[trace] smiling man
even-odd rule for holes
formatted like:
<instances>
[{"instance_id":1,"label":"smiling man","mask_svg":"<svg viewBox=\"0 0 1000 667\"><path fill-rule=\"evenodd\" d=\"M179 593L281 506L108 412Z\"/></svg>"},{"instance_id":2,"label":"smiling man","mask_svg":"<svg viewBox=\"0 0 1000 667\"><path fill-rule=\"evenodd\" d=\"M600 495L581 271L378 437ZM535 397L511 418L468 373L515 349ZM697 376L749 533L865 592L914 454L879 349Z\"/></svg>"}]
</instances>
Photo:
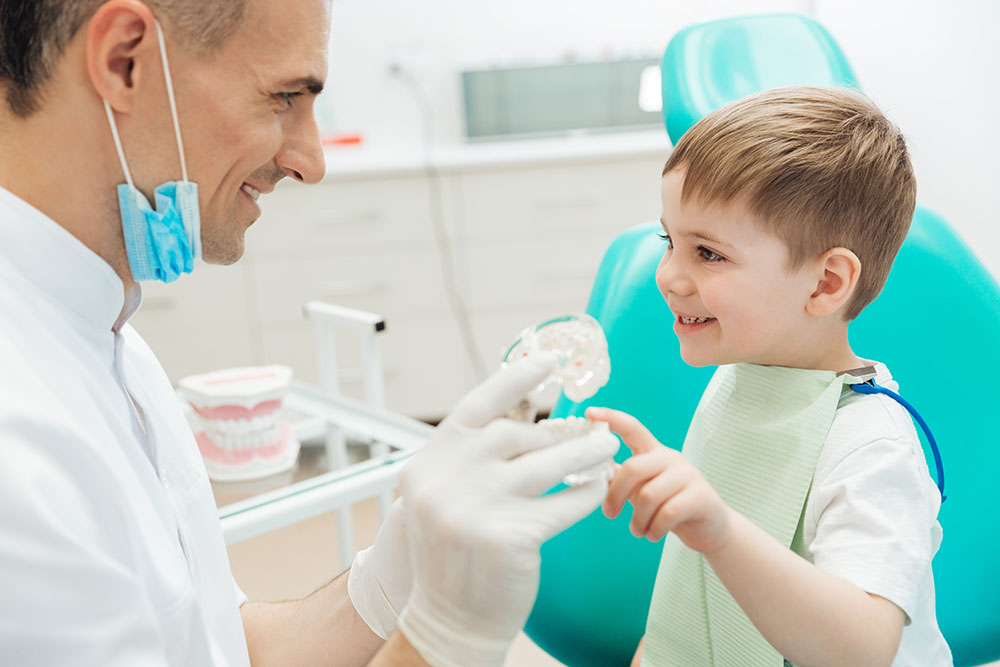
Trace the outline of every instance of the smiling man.
<instances>
[{"instance_id":1,"label":"smiling man","mask_svg":"<svg viewBox=\"0 0 1000 667\"><path fill-rule=\"evenodd\" d=\"M558 443L544 431L498 418L551 371L552 359L531 359L495 375L460 402L402 474L402 496L372 547L358 555L351 570L299 601L248 604L232 578L205 468L163 369L128 320L141 303L141 280L173 281L194 269L194 259L230 265L243 255L245 233L261 213L257 201L285 177L313 184L323 177L324 163L312 106L328 72L329 0L0 0L0 553L0 664L7 665L444 665L500 665L510 641L526 619L537 589L540 543L593 510L607 491L603 481L539 498L566 474L593 466L617 450L617 441L606 435Z\"/></svg>"}]
</instances>

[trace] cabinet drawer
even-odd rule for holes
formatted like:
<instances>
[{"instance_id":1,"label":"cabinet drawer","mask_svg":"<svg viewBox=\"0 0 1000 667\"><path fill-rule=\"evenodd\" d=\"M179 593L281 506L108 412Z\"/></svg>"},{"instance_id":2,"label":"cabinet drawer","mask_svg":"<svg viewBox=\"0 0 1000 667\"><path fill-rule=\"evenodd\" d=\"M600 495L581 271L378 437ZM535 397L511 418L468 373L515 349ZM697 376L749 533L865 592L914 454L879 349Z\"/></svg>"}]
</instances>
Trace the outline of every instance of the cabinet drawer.
<instances>
[{"instance_id":1,"label":"cabinet drawer","mask_svg":"<svg viewBox=\"0 0 1000 667\"><path fill-rule=\"evenodd\" d=\"M257 262L254 267L254 283L258 301L260 322L266 324L287 323L303 319L302 306L308 300L321 300L343 306L374 312L390 317L403 313L422 312L448 312L437 251L431 244L421 246L379 254L264 261Z\"/></svg>"},{"instance_id":2,"label":"cabinet drawer","mask_svg":"<svg viewBox=\"0 0 1000 667\"><path fill-rule=\"evenodd\" d=\"M468 307L475 312L518 309L530 306L546 306L550 309L573 312L579 312L585 309L600 262L614 236L608 235L555 241L539 240L528 243L509 242L488 244L472 243L463 247L464 273L463 280Z\"/></svg>"},{"instance_id":3,"label":"cabinet drawer","mask_svg":"<svg viewBox=\"0 0 1000 667\"><path fill-rule=\"evenodd\" d=\"M429 200L426 181L421 177L410 177L309 185L291 182L280 185L274 192L260 197L262 215L246 233L247 247L252 256L262 258L284 257L306 253L312 254L351 253L359 246L398 247L417 241L433 240L429 214Z\"/></svg>"},{"instance_id":4,"label":"cabinet drawer","mask_svg":"<svg viewBox=\"0 0 1000 667\"><path fill-rule=\"evenodd\" d=\"M455 175L456 227L462 236L469 238L523 237L526 232L535 235L561 235L599 229L621 229L640 222L657 219L661 215L660 188L661 160L656 157L597 165L577 165L554 168L536 168Z\"/></svg>"},{"instance_id":5,"label":"cabinet drawer","mask_svg":"<svg viewBox=\"0 0 1000 667\"><path fill-rule=\"evenodd\" d=\"M206 328L236 326L249 327L248 302L246 281L248 268L245 263L226 267L210 265L198 262L193 272L169 284L151 281L142 283L143 304L131 320L135 328L145 332L160 331L179 332L193 327Z\"/></svg>"},{"instance_id":6,"label":"cabinet drawer","mask_svg":"<svg viewBox=\"0 0 1000 667\"><path fill-rule=\"evenodd\" d=\"M434 420L442 418L474 382L456 326L449 317L415 317L396 317L387 321L387 328L379 337L385 383L386 404L389 409L420 418ZM262 333L262 356L257 363L284 363L293 367L296 378L314 384L319 383L314 338L310 324L305 322L300 325L265 328ZM362 364L357 336L343 335L336 339L341 393L363 401Z\"/></svg>"},{"instance_id":7,"label":"cabinet drawer","mask_svg":"<svg viewBox=\"0 0 1000 667\"><path fill-rule=\"evenodd\" d=\"M192 327L182 332L145 327L137 329L162 364L172 382L176 384L179 379L188 375L203 373L224 368L252 365L254 361L249 328L243 327Z\"/></svg>"}]
</instances>

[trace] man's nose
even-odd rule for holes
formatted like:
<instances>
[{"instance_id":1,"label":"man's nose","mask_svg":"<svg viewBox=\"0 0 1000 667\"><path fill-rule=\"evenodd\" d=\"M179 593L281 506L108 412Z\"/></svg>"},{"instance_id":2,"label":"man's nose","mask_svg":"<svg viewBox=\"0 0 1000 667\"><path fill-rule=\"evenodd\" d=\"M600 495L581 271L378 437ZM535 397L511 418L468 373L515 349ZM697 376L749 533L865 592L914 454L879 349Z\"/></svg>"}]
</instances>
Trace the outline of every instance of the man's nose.
<instances>
[{"instance_id":1,"label":"man's nose","mask_svg":"<svg viewBox=\"0 0 1000 667\"><path fill-rule=\"evenodd\" d=\"M315 184L322 180L325 173L325 159L315 118L310 112L307 117L299 118L285 128L284 141L275 159L278 166L289 176L307 184Z\"/></svg>"},{"instance_id":2,"label":"man's nose","mask_svg":"<svg viewBox=\"0 0 1000 667\"><path fill-rule=\"evenodd\" d=\"M665 296L669 293L685 296L692 294L695 290L694 284L681 260L673 256L674 252L666 252L660 262L656 271L656 282L661 293Z\"/></svg>"}]
</instances>

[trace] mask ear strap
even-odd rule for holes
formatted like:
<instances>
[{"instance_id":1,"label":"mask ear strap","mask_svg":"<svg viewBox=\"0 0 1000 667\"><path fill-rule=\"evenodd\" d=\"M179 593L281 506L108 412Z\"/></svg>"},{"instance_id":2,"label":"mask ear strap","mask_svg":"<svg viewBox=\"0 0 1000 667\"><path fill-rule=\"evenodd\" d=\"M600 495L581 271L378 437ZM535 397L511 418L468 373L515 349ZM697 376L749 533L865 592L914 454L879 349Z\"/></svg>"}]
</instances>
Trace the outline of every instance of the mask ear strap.
<instances>
[{"instance_id":1,"label":"mask ear strap","mask_svg":"<svg viewBox=\"0 0 1000 667\"><path fill-rule=\"evenodd\" d=\"M155 22L158 35L159 45L170 107L179 154L183 181L187 182L188 180L185 157L179 124L175 101L174 94L164 42L164 37L161 25L158 20Z\"/></svg>"},{"instance_id":2,"label":"mask ear strap","mask_svg":"<svg viewBox=\"0 0 1000 667\"><path fill-rule=\"evenodd\" d=\"M122 146L113 113L107 100L102 100L106 111L118 156L127 182L130 188L134 188L132 178L126 162Z\"/></svg>"}]
</instances>

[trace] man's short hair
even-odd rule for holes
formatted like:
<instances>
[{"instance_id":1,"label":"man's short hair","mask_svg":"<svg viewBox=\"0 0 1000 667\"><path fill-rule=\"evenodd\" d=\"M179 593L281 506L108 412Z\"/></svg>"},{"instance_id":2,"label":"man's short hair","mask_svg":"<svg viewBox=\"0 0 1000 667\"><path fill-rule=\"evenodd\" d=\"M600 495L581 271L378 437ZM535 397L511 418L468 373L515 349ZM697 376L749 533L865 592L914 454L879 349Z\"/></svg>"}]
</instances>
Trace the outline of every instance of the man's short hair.
<instances>
[{"instance_id":1,"label":"man's short hair","mask_svg":"<svg viewBox=\"0 0 1000 667\"><path fill-rule=\"evenodd\" d=\"M845 320L852 320L880 293L896 255L908 231L915 207L916 184L904 137L869 99L856 92L818 87L786 87L765 91L736 101L703 117L681 138L664 167L663 175L676 169L684 171L682 201L692 198L705 204L743 204L759 219L764 229L785 242L790 252L790 269L798 268L836 246L853 250L863 265L858 284L845 312Z\"/></svg>"},{"instance_id":2,"label":"man's short hair","mask_svg":"<svg viewBox=\"0 0 1000 667\"><path fill-rule=\"evenodd\" d=\"M70 40L106 0L0 0L0 81L4 87L7 106L16 116L27 117L40 107L42 88ZM168 19L182 45L207 54L219 48L241 22L248 0L145 0L161 21Z\"/></svg>"}]
</instances>

